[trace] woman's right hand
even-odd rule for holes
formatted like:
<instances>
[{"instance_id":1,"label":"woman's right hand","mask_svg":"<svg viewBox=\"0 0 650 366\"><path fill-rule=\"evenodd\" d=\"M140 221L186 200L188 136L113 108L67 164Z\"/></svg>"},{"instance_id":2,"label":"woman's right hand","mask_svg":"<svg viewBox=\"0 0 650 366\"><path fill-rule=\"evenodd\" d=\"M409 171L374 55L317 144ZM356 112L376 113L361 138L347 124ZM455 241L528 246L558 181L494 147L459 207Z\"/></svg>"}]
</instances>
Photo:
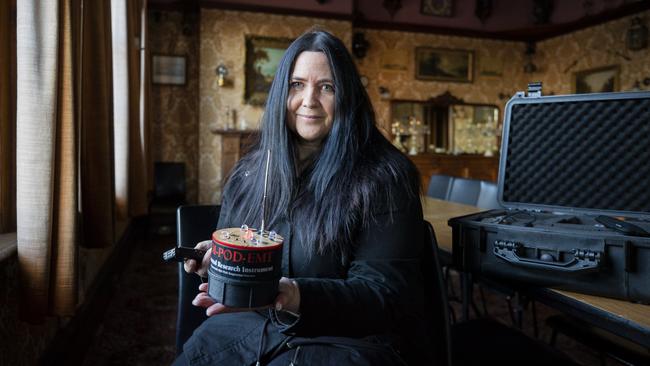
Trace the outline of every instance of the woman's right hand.
<instances>
[{"instance_id":1,"label":"woman's right hand","mask_svg":"<svg viewBox=\"0 0 650 366\"><path fill-rule=\"evenodd\" d=\"M184 262L184 268L187 273L195 273L202 277L207 277L207 270L209 267L211 254L212 240L206 240L198 243L194 248L204 250L206 251L201 263L199 263L193 259L186 259Z\"/></svg>"}]
</instances>

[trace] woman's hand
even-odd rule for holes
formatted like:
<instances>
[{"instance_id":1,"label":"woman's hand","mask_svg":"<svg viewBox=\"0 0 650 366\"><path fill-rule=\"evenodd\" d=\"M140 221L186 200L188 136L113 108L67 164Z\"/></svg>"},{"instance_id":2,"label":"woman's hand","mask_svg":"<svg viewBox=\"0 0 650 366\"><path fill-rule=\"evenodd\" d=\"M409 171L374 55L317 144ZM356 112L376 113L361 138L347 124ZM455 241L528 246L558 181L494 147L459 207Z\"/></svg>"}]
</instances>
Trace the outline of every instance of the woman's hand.
<instances>
[{"instance_id":1,"label":"woman's hand","mask_svg":"<svg viewBox=\"0 0 650 366\"><path fill-rule=\"evenodd\" d=\"M279 283L279 293L276 298L275 305L275 310L284 310L292 312L298 314L300 309L300 291L297 282L288 278L282 277Z\"/></svg>"},{"instance_id":2,"label":"woman's hand","mask_svg":"<svg viewBox=\"0 0 650 366\"><path fill-rule=\"evenodd\" d=\"M191 303L196 306L206 308L206 315L210 316L223 313L237 312L264 309L273 305L278 310L286 310L295 313L299 313L300 301L300 294L298 286L296 282L285 277L281 277L279 284L279 293L274 304L271 304L257 308L252 309L246 308L235 308L229 307L217 302L207 294L208 288L208 283L202 283L199 287L199 293Z\"/></svg>"},{"instance_id":3,"label":"woman's hand","mask_svg":"<svg viewBox=\"0 0 650 366\"><path fill-rule=\"evenodd\" d=\"M223 313L238 312L262 309L270 307L268 305L257 308L238 308L228 307L222 304L217 302L207 294L208 288L208 283L203 283L199 285L199 292L192 302L193 305L196 306L206 308L206 315L211 316Z\"/></svg>"},{"instance_id":4,"label":"woman's hand","mask_svg":"<svg viewBox=\"0 0 650 366\"><path fill-rule=\"evenodd\" d=\"M186 259L184 262L184 268L187 273L195 273L202 277L207 277L207 270L209 267L211 254L212 240L206 240L198 243L194 248L196 249L207 250L200 264L194 259Z\"/></svg>"}]
</instances>

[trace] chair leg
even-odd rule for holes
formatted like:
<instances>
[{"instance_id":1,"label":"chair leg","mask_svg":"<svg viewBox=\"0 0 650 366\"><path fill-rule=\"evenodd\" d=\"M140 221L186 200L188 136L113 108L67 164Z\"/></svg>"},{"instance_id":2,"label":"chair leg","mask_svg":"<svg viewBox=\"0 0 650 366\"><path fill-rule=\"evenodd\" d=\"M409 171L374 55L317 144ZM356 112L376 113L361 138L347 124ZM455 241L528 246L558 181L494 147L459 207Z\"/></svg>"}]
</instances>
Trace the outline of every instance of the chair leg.
<instances>
[{"instance_id":1,"label":"chair leg","mask_svg":"<svg viewBox=\"0 0 650 366\"><path fill-rule=\"evenodd\" d=\"M465 321L469 320L469 312L470 302L472 302L473 294L472 295L473 289L473 283L471 278L471 274L467 273L461 273L461 282L463 291L462 294L462 320Z\"/></svg>"},{"instance_id":2,"label":"chair leg","mask_svg":"<svg viewBox=\"0 0 650 366\"><path fill-rule=\"evenodd\" d=\"M539 338L539 332L537 320L536 306L534 300L531 300L531 311L532 315L533 327L534 336L535 338Z\"/></svg>"},{"instance_id":3,"label":"chair leg","mask_svg":"<svg viewBox=\"0 0 650 366\"><path fill-rule=\"evenodd\" d=\"M472 298L470 300L471 307L476 317L477 318L483 317L475 301L474 300L473 295ZM479 283L477 285L479 289L479 293L483 292L482 291L482 288Z\"/></svg>"},{"instance_id":4,"label":"chair leg","mask_svg":"<svg viewBox=\"0 0 650 366\"><path fill-rule=\"evenodd\" d=\"M444 272L444 276L445 284L448 290L449 298L455 298L457 297L455 293L453 282L450 276L451 275L449 266L446 266Z\"/></svg>"},{"instance_id":5,"label":"chair leg","mask_svg":"<svg viewBox=\"0 0 650 366\"><path fill-rule=\"evenodd\" d=\"M457 319L455 311L452 306L448 306L449 310L449 314L451 319L451 324L455 324L457 323Z\"/></svg>"},{"instance_id":6,"label":"chair leg","mask_svg":"<svg viewBox=\"0 0 650 366\"><path fill-rule=\"evenodd\" d=\"M514 314L514 310L512 304L512 297L510 296L506 296L506 301L508 308L508 313L509 313L512 324L512 325L516 327L516 322Z\"/></svg>"},{"instance_id":7,"label":"chair leg","mask_svg":"<svg viewBox=\"0 0 650 366\"><path fill-rule=\"evenodd\" d=\"M488 310L487 306L484 292L483 287L479 285L479 292L481 299L483 310L483 312L484 316L488 316Z\"/></svg>"}]
</instances>

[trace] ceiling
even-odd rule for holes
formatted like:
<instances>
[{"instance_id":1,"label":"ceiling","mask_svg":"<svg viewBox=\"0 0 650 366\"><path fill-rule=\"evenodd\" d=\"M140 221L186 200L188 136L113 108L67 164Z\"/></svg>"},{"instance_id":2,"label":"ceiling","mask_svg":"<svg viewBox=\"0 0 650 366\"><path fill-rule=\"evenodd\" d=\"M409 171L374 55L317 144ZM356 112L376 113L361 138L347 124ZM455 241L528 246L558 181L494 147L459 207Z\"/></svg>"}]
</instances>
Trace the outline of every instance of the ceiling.
<instances>
[{"instance_id":1,"label":"ceiling","mask_svg":"<svg viewBox=\"0 0 650 366\"><path fill-rule=\"evenodd\" d=\"M636 14L650 9L650 0L480 0L184 0L149 0L150 8L154 10L175 10L187 12L197 11L201 8L211 8L272 13L352 21L354 27L432 33L485 38L522 41L537 41L561 35L618 18Z\"/></svg>"}]
</instances>

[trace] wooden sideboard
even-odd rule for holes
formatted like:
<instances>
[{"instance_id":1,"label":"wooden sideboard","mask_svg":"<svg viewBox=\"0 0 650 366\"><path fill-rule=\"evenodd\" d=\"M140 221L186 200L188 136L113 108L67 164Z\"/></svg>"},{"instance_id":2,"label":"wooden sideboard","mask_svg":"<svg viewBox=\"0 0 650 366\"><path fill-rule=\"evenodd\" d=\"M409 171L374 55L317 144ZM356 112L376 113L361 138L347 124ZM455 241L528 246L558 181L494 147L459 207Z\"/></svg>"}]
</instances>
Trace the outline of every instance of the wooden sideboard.
<instances>
[{"instance_id":1,"label":"wooden sideboard","mask_svg":"<svg viewBox=\"0 0 650 366\"><path fill-rule=\"evenodd\" d=\"M492 157L485 157L481 155L464 154L458 155L423 153L413 156L409 156L420 172L422 188L426 191L431 175L436 174L442 174L459 177L491 181L496 182L498 173L499 161L498 156ZM221 152L221 169L222 177L226 177L239 159L243 156L257 136L260 131L254 130L213 130L212 132L222 137Z\"/></svg>"},{"instance_id":2,"label":"wooden sideboard","mask_svg":"<svg viewBox=\"0 0 650 366\"><path fill-rule=\"evenodd\" d=\"M218 130L212 130L212 132L222 137L221 152L221 172L223 178L227 177L230 172L236 163L245 153L250 147L260 131L254 130Z\"/></svg>"},{"instance_id":3,"label":"wooden sideboard","mask_svg":"<svg viewBox=\"0 0 650 366\"><path fill-rule=\"evenodd\" d=\"M497 180L499 164L499 157L486 157L482 155L466 154L457 155L441 154L424 153L412 156L409 156L420 172L423 190L426 191L430 177L434 174L440 174L452 176L496 182Z\"/></svg>"}]
</instances>

